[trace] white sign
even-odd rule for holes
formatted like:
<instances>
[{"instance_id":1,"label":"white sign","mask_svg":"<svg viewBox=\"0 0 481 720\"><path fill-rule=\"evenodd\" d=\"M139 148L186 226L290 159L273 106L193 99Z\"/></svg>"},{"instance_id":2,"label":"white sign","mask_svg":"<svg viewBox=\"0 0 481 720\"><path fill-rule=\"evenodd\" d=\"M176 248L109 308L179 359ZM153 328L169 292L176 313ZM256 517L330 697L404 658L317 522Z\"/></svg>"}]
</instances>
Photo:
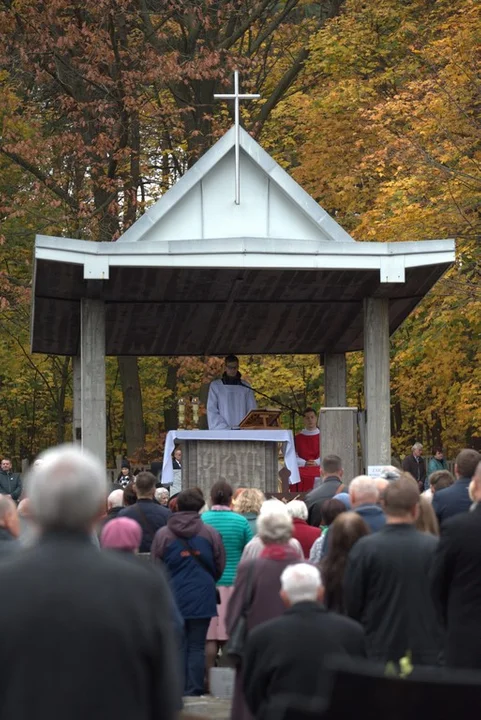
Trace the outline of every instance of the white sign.
<instances>
[{"instance_id":1,"label":"white sign","mask_svg":"<svg viewBox=\"0 0 481 720\"><path fill-rule=\"evenodd\" d=\"M372 466L368 466L368 470L367 473L370 477L377 478L381 477L382 473L386 466L384 465L370 465Z\"/></svg>"}]
</instances>

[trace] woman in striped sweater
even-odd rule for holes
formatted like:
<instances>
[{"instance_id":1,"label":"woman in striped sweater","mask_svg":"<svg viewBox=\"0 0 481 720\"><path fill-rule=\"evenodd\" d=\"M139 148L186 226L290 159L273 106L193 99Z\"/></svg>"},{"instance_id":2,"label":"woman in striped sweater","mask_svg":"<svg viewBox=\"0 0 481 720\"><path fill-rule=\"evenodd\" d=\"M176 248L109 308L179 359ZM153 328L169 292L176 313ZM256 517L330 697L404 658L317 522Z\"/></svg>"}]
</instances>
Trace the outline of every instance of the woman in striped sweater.
<instances>
[{"instance_id":1,"label":"woman in striped sweater","mask_svg":"<svg viewBox=\"0 0 481 720\"><path fill-rule=\"evenodd\" d=\"M207 635L206 652L206 661L207 679L211 667L214 667L218 650L227 641L227 634L225 624L225 616L229 600L232 593L238 566L245 545L252 539L253 535L247 519L243 516L232 511L231 506L233 492L232 488L226 481L220 480L214 484L211 490L211 508L201 516L204 523L213 526L220 534L226 551L226 563L224 571L217 585L221 601L217 608L218 616L212 618Z\"/></svg>"}]
</instances>

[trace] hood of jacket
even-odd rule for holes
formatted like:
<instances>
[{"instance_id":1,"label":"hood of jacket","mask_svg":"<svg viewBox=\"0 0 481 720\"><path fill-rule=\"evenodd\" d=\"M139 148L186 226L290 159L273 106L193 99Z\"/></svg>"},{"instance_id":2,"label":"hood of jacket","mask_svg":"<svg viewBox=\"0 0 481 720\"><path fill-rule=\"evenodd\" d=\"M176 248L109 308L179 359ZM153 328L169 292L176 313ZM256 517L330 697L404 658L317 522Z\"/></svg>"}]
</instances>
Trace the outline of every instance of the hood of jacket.
<instances>
[{"instance_id":1,"label":"hood of jacket","mask_svg":"<svg viewBox=\"0 0 481 720\"><path fill-rule=\"evenodd\" d=\"M175 535L188 538L198 534L204 528L204 524L197 512L193 511L180 511L173 514L169 519L167 525L171 532Z\"/></svg>"}]
</instances>

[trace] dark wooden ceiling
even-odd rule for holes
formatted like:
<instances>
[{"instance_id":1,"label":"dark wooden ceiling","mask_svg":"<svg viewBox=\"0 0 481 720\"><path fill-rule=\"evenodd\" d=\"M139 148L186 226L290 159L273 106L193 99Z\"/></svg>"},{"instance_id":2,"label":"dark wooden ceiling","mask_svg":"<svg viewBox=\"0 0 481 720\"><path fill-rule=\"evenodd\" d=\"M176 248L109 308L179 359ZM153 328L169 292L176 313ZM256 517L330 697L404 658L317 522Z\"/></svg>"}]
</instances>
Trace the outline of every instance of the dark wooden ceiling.
<instances>
[{"instance_id":1,"label":"dark wooden ceiling","mask_svg":"<svg viewBox=\"0 0 481 720\"><path fill-rule=\"evenodd\" d=\"M449 266L441 264L406 271L406 283L381 285L378 271L348 270L257 270L124 267L110 268L110 280L88 282L83 279L83 266L39 260L36 269L32 331L32 348L34 352L74 355L79 351L80 316L80 298L99 297L106 301L106 351L108 355L192 355L237 353L248 354L344 352L363 349L363 299L367 297L389 298L391 333L397 328Z\"/></svg>"}]
</instances>

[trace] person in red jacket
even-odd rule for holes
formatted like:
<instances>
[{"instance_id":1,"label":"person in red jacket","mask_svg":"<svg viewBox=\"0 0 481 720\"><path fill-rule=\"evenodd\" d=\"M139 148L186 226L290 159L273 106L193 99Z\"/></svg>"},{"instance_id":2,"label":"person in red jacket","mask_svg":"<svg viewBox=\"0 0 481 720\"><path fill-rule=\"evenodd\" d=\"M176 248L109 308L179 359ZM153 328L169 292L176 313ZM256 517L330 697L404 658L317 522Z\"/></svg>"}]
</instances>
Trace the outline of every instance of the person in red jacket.
<instances>
[{"instance_id":1,"label":"person in red jacket","mask_svg":"<svg viewBox=\"0 0 481 720\"><path fill-rule=\"evenodd\" d=\"M295 436L295 445L301 481L297 486L291 488L292 491L301 492L308 492L313 489L315 480L320 477L320 432L317 426L317 412L311 407L307 407L303 414L305 428Z\"/></svg>"},{"instance_id":2,"label":"person in red jacket","mask_svg":"<svg viewBox=\"0 0 481 720\"><path fill-rule=\"evenodd\" d=\"M286 507L293 522L293 528L292 537L298 540L302 548L305 558L309 559L310 550L313 544L320 536L322 531L319 527L312 527L307 523L308 511L306 504L303 501L295 499L288 503Z\"/></svg>"}]
</instances>

